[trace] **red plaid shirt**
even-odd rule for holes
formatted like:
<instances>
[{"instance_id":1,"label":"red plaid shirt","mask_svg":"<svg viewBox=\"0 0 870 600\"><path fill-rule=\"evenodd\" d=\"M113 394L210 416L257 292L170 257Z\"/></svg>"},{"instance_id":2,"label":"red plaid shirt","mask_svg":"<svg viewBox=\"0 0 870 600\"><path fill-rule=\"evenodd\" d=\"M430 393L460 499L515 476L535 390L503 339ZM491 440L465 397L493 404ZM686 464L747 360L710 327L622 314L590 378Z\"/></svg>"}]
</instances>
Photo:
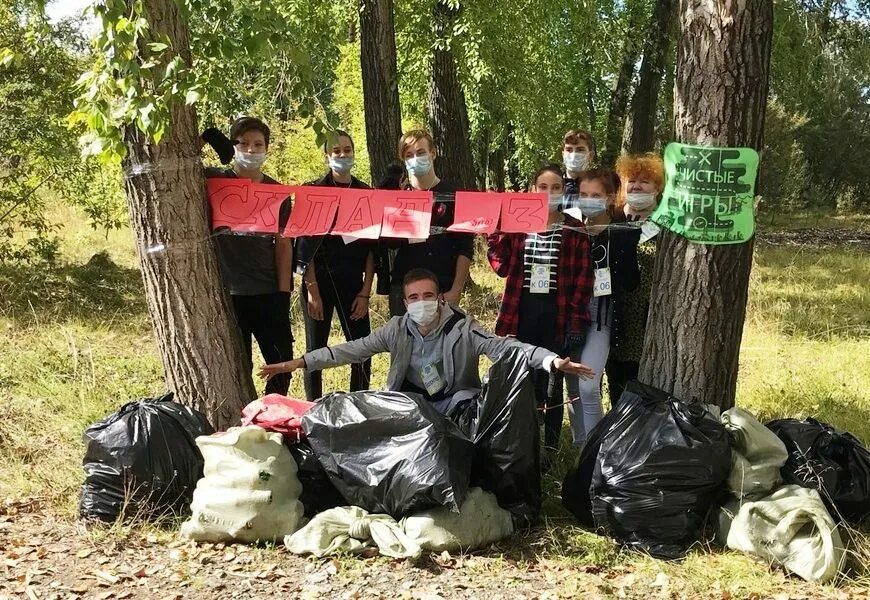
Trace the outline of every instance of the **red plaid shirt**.
<instances>
[{"instance_id":1,"label":"red plaid shirt","mask_svg":"<svg viewBox=\"0 0 870 600\"><path fill-rule=\"evenodd\" d=\"M558 261L556 288L558 345L564 343L566 334L584 334L589 323L588 304L591 297L594 281L592 270L588 235L584 232L565 228L563 232ZM526 234L520 233L502 234L488 235L488 259L495 272L502 277L506 277L506 283L496 324L496 335L516 335L520 318L519 308L524 284L524 251Z\"/></svg>"}]
</instances>

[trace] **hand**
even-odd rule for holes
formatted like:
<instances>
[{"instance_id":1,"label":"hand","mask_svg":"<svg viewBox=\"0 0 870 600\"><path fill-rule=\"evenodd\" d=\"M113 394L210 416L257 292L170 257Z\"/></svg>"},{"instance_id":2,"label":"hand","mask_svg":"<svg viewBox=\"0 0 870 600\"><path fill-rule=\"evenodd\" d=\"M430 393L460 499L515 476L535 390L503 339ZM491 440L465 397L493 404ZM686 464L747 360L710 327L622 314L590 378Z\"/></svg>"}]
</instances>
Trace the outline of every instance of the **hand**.
<instances>
[{"instance_id":1,"label":"hand","mask_svg":"<svg viewBox=\"0 0 870 600\"><path fill-rule=\"evenodd\" d=\"M450 290L443 295L445 302L450 305L458 307L461 295L461 291Z\"/></svg>"},{"instance_id":2,"label":"hand","mask_svg":"<svg viewBox=\"0 0 870 600\"><path fill-rule=\"evenodd\" d=\"M352 320L358 320L363 318L367 315L369 307L369 297L364 295L357 295L352 304L350 318Z\"/></svg>"},{"instance_id":3,"label":"hand","mask_svg":"<svg viewBox=\"0 0 870 600\"><path fill-rule=\"evenodd\" d=\"M323 320L323 303L318 291L309 287L307 293L306 311L309 317L315 320L319 321Z\"/></svg>"},{"instance_id":4,"label":"hand","mask_svg":"<svg viewBox=\"0 0 870 600\"><path fill-rule=\"evenodd\" d=\"M258 372L258 376L263 379L268 380L274 376L283 373L291 373L296 370L304 367L304 360L301 358L279 363L263 365Z\"/></svg>"},{"instance_id":5,"label":"hand","mask_svg":"<svg viewBox=\"0 0 870 600\"><path fill-rule=\"evenodd\" d=\"M595 372L589 367L581 363L576 363L566 358L555 358L552 365L557 369L568 374L575 375L584 380L588 380L595 376Z\"/></svg>"}]
</instances>

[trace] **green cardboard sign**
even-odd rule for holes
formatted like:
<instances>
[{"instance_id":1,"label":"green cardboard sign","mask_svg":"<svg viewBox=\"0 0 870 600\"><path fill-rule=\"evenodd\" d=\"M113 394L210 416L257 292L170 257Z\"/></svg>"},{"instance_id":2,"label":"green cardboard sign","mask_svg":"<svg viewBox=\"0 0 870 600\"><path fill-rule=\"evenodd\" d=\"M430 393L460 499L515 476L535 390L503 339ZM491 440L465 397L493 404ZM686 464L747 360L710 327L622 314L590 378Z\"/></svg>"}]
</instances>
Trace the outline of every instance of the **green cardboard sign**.
<instances>
[{"instance_id":1,"label":"green cardboard sign","mask_svg":"<svg viewBox=\"0 0 870 600\"><path fill-rule=\"evenodd\" d=\"M664 159L667 183L659 206L651 217L652 221L694 242L705 244L729 244L746 242L753 236L755 227L753 202L755 182L759 163L758 153L750 148L725 148L669 143L665 150Z\"/></svg>"}]
</instances>

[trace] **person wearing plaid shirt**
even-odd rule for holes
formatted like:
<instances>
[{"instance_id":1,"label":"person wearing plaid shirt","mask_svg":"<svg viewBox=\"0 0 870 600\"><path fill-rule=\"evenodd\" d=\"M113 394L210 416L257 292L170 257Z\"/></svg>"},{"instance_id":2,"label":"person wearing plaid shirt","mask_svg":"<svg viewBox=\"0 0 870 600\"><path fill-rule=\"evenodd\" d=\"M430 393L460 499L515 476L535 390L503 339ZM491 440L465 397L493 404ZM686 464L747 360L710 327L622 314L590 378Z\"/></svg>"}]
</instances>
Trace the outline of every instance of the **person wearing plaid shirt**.
<instances>
[{"instance_id":1,"label":"person wearing plaid shirt","mask_svg":"<svg viewBox=\"0 0 870 600\"><path fill-rule=\"evenodd\" d=\"M496 324L497 335L513 335L523 342L544 347L556 353L569 352L575 346L582 347L585 333L589 324L588 305L592 293L593 283L588 237L577 221L564 218L560 211L563 188L561 169L556 165L548 165L537 172L532 180L531 191L550 193L549 231L537 234L493 234L488 237L488 259L495 272L507 280ZM551 450L557 449L563 420L561 376L551 380L546 372L536 373L535 386L538 403L544 410L544 445Z\"/></svg>"}]
</instances>

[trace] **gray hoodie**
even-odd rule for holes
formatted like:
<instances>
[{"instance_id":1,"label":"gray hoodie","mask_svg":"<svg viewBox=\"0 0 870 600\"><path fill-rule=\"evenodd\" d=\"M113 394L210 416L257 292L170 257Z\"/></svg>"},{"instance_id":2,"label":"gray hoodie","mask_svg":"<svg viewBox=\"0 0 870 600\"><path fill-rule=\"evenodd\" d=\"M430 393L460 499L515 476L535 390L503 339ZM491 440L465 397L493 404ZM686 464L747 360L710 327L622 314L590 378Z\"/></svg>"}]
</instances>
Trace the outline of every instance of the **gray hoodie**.
<instances>
[{"instance_id":1,"label":"gray hoodie","mask_svg":"<svg viewBox=\"0 0 870 600\"><path fill-rule=\"evenodd\" d=\"M445 396L451 396L459 391L480 389L478 358L483 353L495 362L509 348L518 348L526 354L532 367L549 369L557 355L547 349L522 343L511 337L500 337L486 331L473 319L454 307L442 305L440 315L441 321L436 330L440 329L442 376L446 384L443 390ZM379 353L388 352L392 355L387 384L387 390L398 391L402 389L410 365L415 339L409 327L416 327L407 314L400 317L395 317L366 337L332 347L324 347L305 354L304 359L307 370L316 370L364 361Z\"/></svg>"}]
</instances>

